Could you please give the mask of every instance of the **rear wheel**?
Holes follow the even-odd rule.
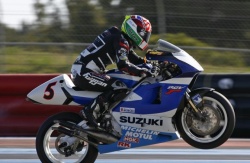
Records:
[[[64,112],[52,116],[47,119],[42,125],[39,130],[36,137],[36,148],[38,156],[41,161],[41,162],[52,163],[56,163],[54,162],[61,163],[67,163],[71,162],[78,163],[94,163],[97,157],[98,153],[98,149],[92,145],[77,138],[73,138],[75,141],[75,150],[71,150],[71,148],[67,149],[63,147],[63,145],[60,140],[66,136],[52,129],[54,127],[58,127],[59,125],[58,123],[54,123],[55,120],[61,120],[66,121],[77,124],[82,121],[81,117],[78,114],[70,112]],[[95,140],[90,140],[93,141]]]
[[[198,119],[194,114],[191,108],[186,107],[182,110],[177,112],[176,119],[176,124],[178,131],[183,139],[189,144],[197,148],[204,149],[208,149],[215,148],[219,146],[225,142],[231,135],[234,129],[235,125],[235,116],[233,108],[229,101],[221,94],[215,91],[211,91],[202,96],[203,102],[203,107],[201,108],[202,114],[205,119],[203,120]]]

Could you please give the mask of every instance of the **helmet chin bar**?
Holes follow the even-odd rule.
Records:
[[[138,46],[141,50],[145,50],[148,46],[148,45],[149,44],[144,41],[142,41],[139,46],[138,44]]]

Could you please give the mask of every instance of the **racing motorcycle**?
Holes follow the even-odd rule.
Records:
[[[63,112],[50,116],[40,127],[36,137],[36,148],[38,156],[42,162],[63,162],[92,163],[97,159],[98,153],[102,154],[115,151],[171,141],[182,138],[186,142],[194,147],[202,149],[210,149],[218,147],[226,141],[232,134],[235,124],[235,116],[233,108],[227,98],[212,88],[202,88],[192,89],[198,74],[204,70],[197,61],[182,49],[166,41],[159,39],[156,47],[146,53],[146,58],[154,63],[159,69],[159,74],[154,77],[139,77],[128,75],[116,69],[108,70],[107,74],[112,77],[118,79],[126,84],[129,89],[125,97],[107,106],[98,116],[97,120],[100,127],[96,128],[88,126],[88,122],[74,112]],[[92,100],[98,96],[101,92],[93,92],[77,88],[67,74],[62,74],[42,84],[30,92],[26,97],[32,102],[45,105],[75,105],[84,106],[89,104]],[[98,84],[93,79],[91,81],[93,85]]]

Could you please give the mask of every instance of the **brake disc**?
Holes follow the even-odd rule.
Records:
[[[205,103],[202,109],[202,115],[204,118],[204,120],[201,120],[197,118],[194,116],[192,116],[192,120],[189,119],[189,123],[190,128],[194,133],[199,135],[201,136],[205,136],[213,134],[220,128],[220,124],[221,118],[220,112],[216,108],[211,105]]]

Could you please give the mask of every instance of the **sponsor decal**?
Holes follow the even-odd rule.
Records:
[[[132,39],[133,40],[137,43],[135,44],[138,44],[142,42],[142,39],[138,36],[139,35],[135,33],[131,27],[127,27],[127,32],[128,30],[129,35]]]
[[[202,102],[202,99],[200,95],[198,94],[196,94],[196,95],[192,97],[192,99],[195,104],[196,105]]]
[[[163,124],[163,120],[159,119],[144,118],[138,117],[134,117],[120,116],[120,122],[123,123],[128,123],[135,124],[146,125],[144,124],[155,126],[162,126]]]
[[[162,55],[163,53],[164,52],[154,51],[150,51],[149,54],[154,55]]]
[[[167,94],[171,94],[175,92],[181,92],[184,87],[185,86],[169,86],[167,89],[169,90],[165,93]]]
[[[105,87],[107,86],[107,84],[103,82],[96,79],[92,78],[90,73],[87,73],[82,76],[85,77],[88,81],[89,79],[89,83],[93,85],[99,85]]]
[[[230,78],[222,78],[224,79],[220,79],[218,82],[218,85],[220,89],[232,89],[234,85],[234,80]]]
[[[125,148],[131,148],[131,143],[123,142],[119,141],[117,144],[118,147]]]
[[[155,136],[157,135],[161,132],[149,130],[138,128],[127,126],[122,126],[120,127],[124,130],[126,130],[125,137],[124,136],[124,141],[132,142],[135,143],[139,143],[140,138],[141,139],[148,140],[152,140],[154,135]]]
[[[120,107],[120,112],[125,113],[135,113],[135,108],[132,108]]]
[[[134,143],[139,143],[139,140],[141,139],[133,137],[125,136],[124,139],[124,141]]]
[[[137,27],[137,26],[134,22],[134,20],[133,22],[130,18],[127,22],[128,24],[136,29]]]
[[[152,140],[152,135],[148,134],[139,133],[127,131],[125,135],[125,136],[129,136],[130,137],[143,139],[148,140]]]

